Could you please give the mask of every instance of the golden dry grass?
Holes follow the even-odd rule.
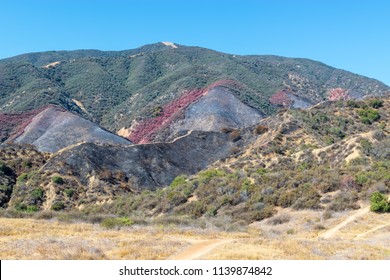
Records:
[[[209,229],[183,228],[176,226],[139,226],[114,230],[105,229],[97,225],[81,223],[66,223],[52,220],[12,219],[0,218],[0,259],[7,259],[152,259],[159,260],[186,256],[201,259],[357,259],[390,259],[390,214],[382,214],[368,213],[353,220],[337,231],[332,237],[327,239],[321,238],[321,234],[343,222],[357,211],[334,214],[330,219],[323,219],[321,211],[293,211],[289,209],[279,209],[279,215],[287,215],[288,219],[280,224],[275,224],[267,220],[251,225],[246,232],[233,233]]]
[[[12,219],[0,218],[0,259],[134,259],[149,259],[154,260],[165,259],[189,245],[194,240],[206,238],[222,238],[241,237],[246,235],[242,233],[233,234],[229,233],[172,227],[160,227],[156,226],[125,228],[118,230],[108,230],[96,225],[81,223],[65,223],[52,220]]]

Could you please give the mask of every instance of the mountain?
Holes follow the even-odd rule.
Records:
[[[27,54],[0,61],[0,207],[26,212],[75,209],[124,216],[137,212],[144,216],[173,215],[193,218],[227,216],[236,222],[251,223],[271,216],[281,207],[335,211],[359,207],[358,201],[367,199],[373,191],[389,192],[389,126],[389,87],[381,82],[306,59],[296,59],[272,56],[237,56],[197,47],[190,47],[164,42],[122,52],[105,52],[92,50]]]
[[[131,50],[116,52],[106,52],[90,50],[63,52],[46,52],[22,55],[0,61],[0,113],[17,113],[40,108],[49,104],[55,104],[92,121],[112,132],[120,132],[134,140],[149,141],[175,138],[174,132],[181,128],[176,122],[182,121],[186,129],[192,130],[199,128],[191,124],[204,122],[194,117],[185,119],[186,114],[195,115],[192,111],[187,111],[198,99],[216,86],[228,89],[229,93],[246,105],[254,109],[261,116],[270,116],[282,107],[306,108],[328,99],[347,98],[359,99],[368,95],[379,95],[389,90],[389,87],[378,81],[327,66],[319,62],[303,59],[296,59],[273,56],[242,56],[226,54],[198,47],[190,47],[169,43],[158,43]],[[144,139],[138,135],[139,127],[150,123],[156,123],[151,134]],[[234,117],[226,125],[238,125]],[[230,118],[225,116],[222,122]],[[168,108],[168,115],[163,110]],[[131,136],[130,131],[136,131]]]

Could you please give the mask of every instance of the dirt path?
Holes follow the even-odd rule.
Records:
[[[168,258],[170,260],[192,260],[197,259],[206,254],[210,252],[216,248],[224,244],[232,242],[234,240],[228,239],[219,239],[215,240],[210,240],[196,241],[189,247],[183,251]]]
[[[348,224],[352,222],[357,218],[365,215],[369,213],[370,211],[370,207],[366,207],[357,211],[352,215],[348,217],[343,221],[338,224],[337,225],[321,234],[319,237],[325,239],[329,239],[335,236],[339,231],[342,228]]]
[[[169,142],[169,143],[173,143],[182,138],[186,137],[192,133],[194,131],[190,130],[186,133],[187,134],[178,137]]]
[[[367,231],[362,233],[355,236],[354,239],[360,239],[371,233],[372,233],[386,227],[390,227],[390,223],[386,224],[380,225],[371,229]]]

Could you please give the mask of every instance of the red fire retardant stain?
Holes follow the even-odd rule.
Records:
[[[30,124],[33,118],[38,114],[50,107],[54,107],[54,105],[48,105],[43,107],[26,112],[22,113],[0,113],[0,128],[1,126],[0,135],[0,141],[10,140],[14,140],[23,133],[25,128]]]
[[[329,97],[328,97],[330,101],[347,100],[351,99],[346,89],[340,88],[334,88],[329,91]]]
[[[130,140],[134,143],[142,144],[151,142],[153,140],[153,136],[156,132],[169,126],[173,121],[177,119],[186,108],[205,94],[211,89],[220,86],[230,86],[236,88],[241,86],[238,82],[231,80],[220,80],[202,89],[195,89],[188,91],[184,92],[180,97],[165,105],[162,109],[161,115],[156,117],[144,120],[138,124],[134,130],[131,133],[128,138]]]
[[[271,96],[269,100],[271,104],[276,105],[282,106],[284,107],[288,107],[291,103],[292,102],[288,95],[288,94],[287,90],[284,90],[284,89],[277,92],[273,95]]]

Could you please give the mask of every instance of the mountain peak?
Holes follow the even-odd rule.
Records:
[[[179,47],[175,44],[171,42],[166,41],[164,42],[160,42],[166,46],[168,46],[175,49]]]

